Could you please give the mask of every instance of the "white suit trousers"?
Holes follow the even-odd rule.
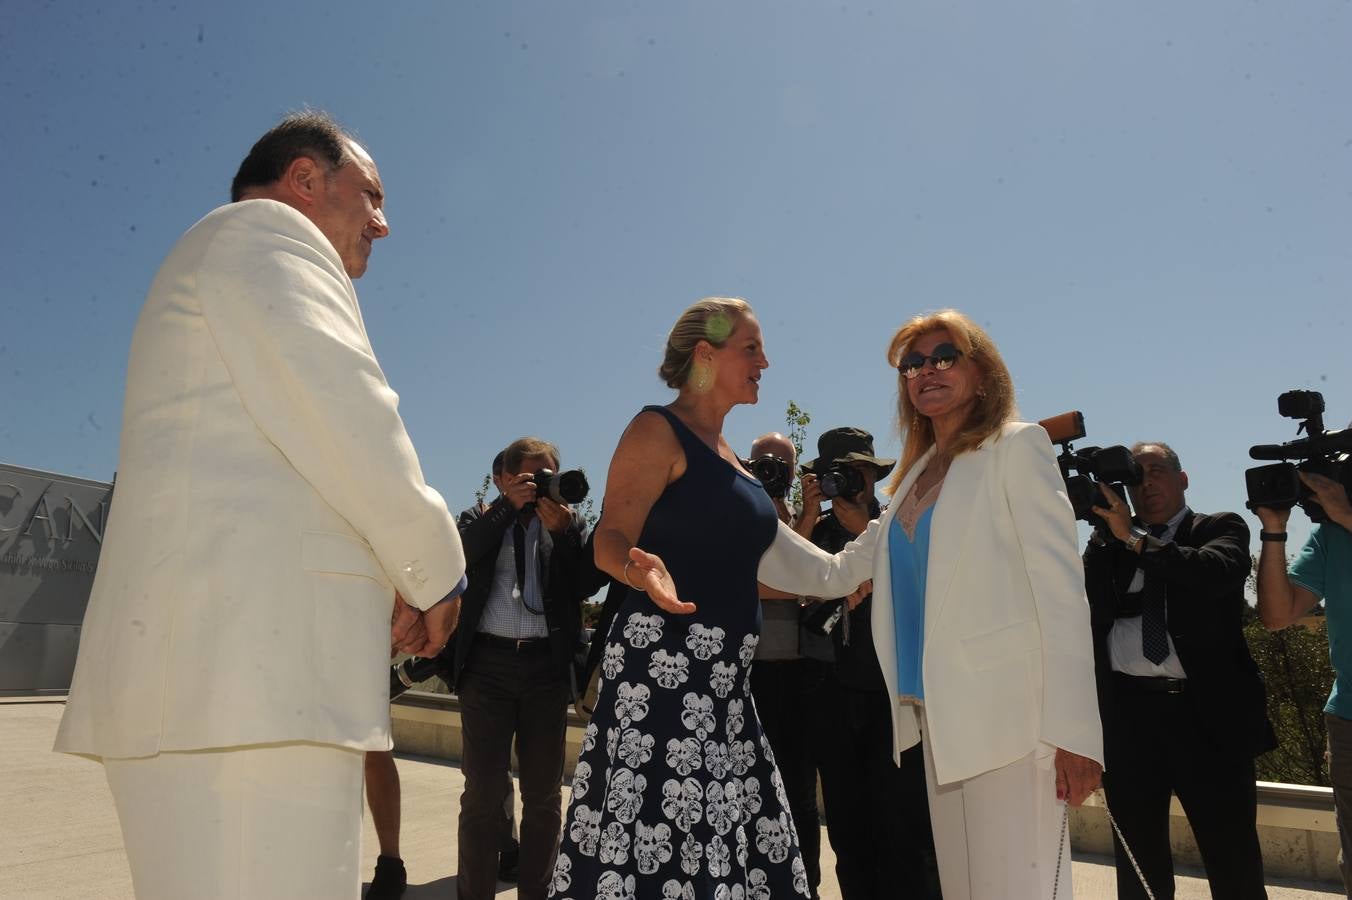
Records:
[[[941,886],[945,900],[1051,900],[1060,859],[1059,885],[1056,889],[1056,900],[1069,900],[1072,896],[1069,832],[1063,826],[1066,805],[1056,797],[1053,748],[1037,751],[1008,765],[959,782],[937,786],[924,710],[916,709],[923,741],[928,797]]]
[[[327,744],[289,743],[161,754],[147,758],[103,759],[105,771],[119,816],[137,900],[357,900],[360,890],[363,753]]]

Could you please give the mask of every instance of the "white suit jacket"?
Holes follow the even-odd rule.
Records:
[[[132,338],[115,493],[56,750],[105,757],[138,757],[165,751],[309,740],[363,750],[389,748],[388,682],[389,624],[396,587],[410,604],[427,609],[453,589],[465,571],[457,530],[441,496],[427,485],[389,387],[371,349],[353,287],[333,246],[310,220],[284,203],[253,199],[224,206],[207,215],[180,239],[153,282]]]
[[[1103,762],[1102,735],[1097,704],[1089,612],[1073,514],[1047,433],[1036,424],[1010,423],[976,449],[953,460],[932,516],[925,599],[922,673],[925,708],[938,783],[951,783],[999,768],[1041,748],[1059,747]],[[841,596],[867,578],[873,578],[872,629],[874,644],[892,702],[894,758],[921,739],[912,710],[898,703],[894,614],[888,534],[900,502],[896,502],[838,555],[812,558],[813,546],[785,527],[761,564],[761,581],[780,590],[825,597]],[[894,494],[900,500],[923,469],[928,455],[913,467]]]

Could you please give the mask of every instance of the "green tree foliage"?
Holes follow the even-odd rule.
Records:
[[[800,461],[803,455],[803,448],[807,432],[807,428],[811,421],[811,415],[791,399],[786,406],[786,431]]]
[[[583,626],[586,628],[596,628],[599,622],[600,616],[603,606],[603,602],[591,599],[583,600],[582,607],[582,614]]]
[[[1256,758],[1257,779],[1265,781],[1326,786],[1330,784],[1325,754],[1326,732],[1323,710],[1335,676],[1330,663],[1327,630],[1321,616],[1277,632],[1268,632],[1252,607],[1246,610],[1244,634],[1267,690],[1267,711],[1279,743],[1275,750]],[[1256,597],[1257,560],[1255,560],[1245,592],[1252,598]]]
[[[475,491],[475,498],[476,504],[483,505],[486,495],[491,484],[491,474],[485,474],[483,480],[479,489]]]
[[[578,511],[585,523],[587,529],[590,530],[594,528],[599,519],[599,515],[595,510],[592,497],[588,495],[578,506]]]
[[[786,414],[786,433],[795,449],[796,455],[801,463],[803,457],[803,449],[806,438],[807,428],[811,421],[811,415],[792,400],[787,403]],[[790,497],[790,504],[795,508],[799,508],[801,504],[801,485],[795,478]]]
[[[1330,783],[1325,757],[1326,735],[1323,710],[1333,682],[1333,672],[1330,664],[1327,632],[1322,620],[1308,626],[1298,625],[1276,632],[1269,632],[1256,618],[1243,628],[1251,653],[1257,663],[1267,689],[1267,710],[1278,739],[1277,748],[1255,760],[1259,780],[1299,784],[1326,785]]]

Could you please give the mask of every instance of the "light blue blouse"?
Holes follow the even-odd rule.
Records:
[[[909,538],[898,520],[894,518],[889,533],[889,544],[899,697],[924,700],[922,662],[924,626],[924,606],[931,521],[934,506],[929,506],[917,520],[914,539]]]

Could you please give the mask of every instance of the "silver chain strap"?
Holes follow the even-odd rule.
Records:
[[[1156,899],[1138,863],[1105,801],[1105,809],[1110,823],[1128,858],[1140,882],[1148,900]],[[1059,884],[1065,853],[1065,848],[1069,845],[1068,832],[1069,803],[1063,806],[1063,822],[1059,833],[1061,838],[1059,848],[1053,888],[1052,900],[1056,900],[1059,889]]]

